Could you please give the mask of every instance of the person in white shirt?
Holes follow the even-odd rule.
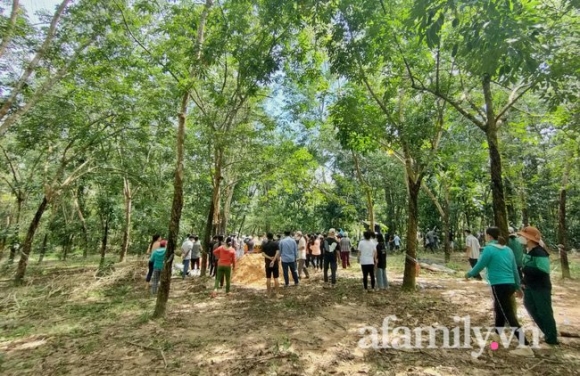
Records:
[[[400,237],[396,234],[395,234],[393,239],[395,247],[395,251],[399,251],[400,249],[401,241]]]
[[[466,255],[472,268],[476,265],[480,255],[480,244],[477,238],[473,235],[472,235],[470,229],[464,230],[466,236],[465,243],[465,249]],[[480,274],[474,277],[479,280],[483,280]]]
[[[358,261],[361,266],[361,268],[363,275],[363,286],[366,291],[368,291],[368,278],[370,275],[371,285],[371,289],[374,290],[375,288],[375,275],[374,271],[377,260],[376,244],[371,241],[371,237],[372,233],[370,231],[366,231],[363,235],[364,239],[359,242],[358,247]]]
[[[188,275],[189,267],[191,259],[193,246],[193,241],[194,239],[193,235],[188,235],[188,237],[183,243],[181,247],[182,251],[183,268],[183,272],[182,276],[184,280],[187,275]]]
[[[306,249],[306,240],[303,235],[301,231],[297,231],[296,234],[296,239],[298,242],[298,254],[299,258],[298,263],[298,274],[299,278],[302,278],[302,272],[304,272],[305,278],[309,279],[309,274],[308,269],[304,266],[307,258]]]

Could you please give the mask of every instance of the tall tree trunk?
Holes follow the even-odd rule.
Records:
[[[208,213],[207,221],[203,239],[204,248],[204,252],[202,254],[201,261],[200,276],[205,276],[207,269],[208,258],[209,252],[212,252],[212,246],[211,242],[212,234],[212,221],[214,214],[214,206],[213,199],[210,203],[210,207]]]
[[[29,227],[26,237],[25,241],[21,249],[21,255],[15,277],[16,282],[22,282],[24,278],[28,262],[29,256],[31,252],[34,236],[39,225],[42,217],[49,203],[49,198],[45,195],[42,200]]]
[[[418,218],[418,200],[421,183],[421,178],[417,181],[412,178],[413,174],[407,173],[408,203],[408,216],[406,240],[407,245],[406,250],[406,255],[402,289],[407,290],[414,290],[416,286],[416,270],[417,266],[416,262],[417,252],[417,240]]]
[[[42,243],[39,255],[38,264],[42,263],[43,260],[46,253],[47,242],[48,238],[48,233],[45,233]]]
[[[499,150],[499,144],[496,126],[488,125],[486,134],[489,147],[491,182],[492,197],[493,201],[494,223],[499,229],[501,236],[507,239],[509,235],[508,228],[507,213],[503,183],[502,172],[502,165],[501,156]]]
[[[507,239],[509,235],[508,226],[507,213],[504,188],[503,184],[501,155],[499,151],[498,128],[491,89],[491,78],[489,74],[484,74],[482,78],[482,86],[485,102],[486,123],[483,129],[486,135],[489,151],[490,165],[491,185],[493,205],[493,212],[495,225],[499,228],[501,236]]]
[[[81,222],[83,233],[84,246],[83,251],[83,257],[85,260],[88,256],[88,249],[89,245],[88,234],[88,230],[87,226],[86,221],[82,212],[78,198],[79,197],[74,197],[74,199],[73,203],[76,209],[78,217]]]
[[[130,240],[131,221],[132,207],[132,194],[131,190],[130,181],[125,177],[123,178],[124,184],[124,195],[125,217],[125,224],[123,232],[123,241],[121,249],[120,257],[119,261],[124,262],[127,254]]]
[[[176,149],[177,153],[176,160],[176,167],[174,181],[174,194],[173,198],[171,216],[168,232],[168,241],[166,249],[164,267],[161,274],[160,284],[158,290],[156,304],[153,316],[155,318],[159,318],[164,316],[166,311],[167,302],[169,298],[173,259],[179,234],[179,228],[183,205],[183,171],[185,130],[189,100],[189,91],[183,95],[177,132]]]
[[[110,216],[111,215],[107,214],[106,215],[104,226],[104,230],[101,242],[100,255],[101,256],[100,261],[99,268],[100,268],[104,267],[105,262],[106,250],[108,241],[109,229],[109,220]]]
[[[562,278],[571,278],[567,251],[568,247],[567,240],[566,208],[567,194],[567,189],[570,171],[572,164],[567,162],[565,169],[559,194],[558,228],[558,241],[564,248],[559,248],[560,260],[562,272]]]
[[[227,234],[229,220],[231,213],[231,205],[235,191],[236,182],[232,184],[228,184],[225,188],[225,198],[222,213],[220,220],[220,228],[219,232],[223,234]]]

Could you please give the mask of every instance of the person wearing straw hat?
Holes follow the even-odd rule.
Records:
[[[518,232],[518,240],[526,247],[527,251],[523,259],[523,266],[522,270],[524,277],[522,285],[524,292],[524,305],[533,320],[544,334],[546,343],[553,345],[558,345],[556,325],[553,312],[551,298],[550,264],[549,253],[541,246],[542,238],[540,231],[535,227],[529,226]]]

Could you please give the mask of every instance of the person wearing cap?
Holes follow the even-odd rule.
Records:
[[[352,245],[349,237],[347,232],[344,232],[342,237],[341,238],[339,243],[340,245],[340,253],[342,264],[342,268],[345,269],[350,266],[350,253]]]
[[[514,228],[510,226],[508,230],[509,230],[509,236],[507,246],[513,251],[517,267],[518,267],[518,272],[520,276],[520,279],[523,279],[522,268],[523,257],[524,253],[523,246],[518,240],[516,232]]]
[[[533,320],[544,334],[546,342],[551,345],[558,345],[557,330],[552,307],[551,296],[552,285],[550,279],[550,263],[549,254],[541,245],[541,234],[537,228],[529,226],[518,232],[520,242],[525,245],[527,252],[523,258],[523,264],[522,271],[523,273],[524,305]]]
[[[333,227],[328,231],[328,235],[324,241],[324,270],[323,274],[325,283],[329,283],[328,273],[329,267],[331,271],[331,279],[330,277],[331,288],[334,288],[336,284],[336,276],[338,260],[340,257],[340,246],[336,238],[336,231]]]
[[[157,293],[158,286],[160,278],[164,263],[166,250],[167,240],[160,240],[160,247],[152,252],[150,258],[150,262],[153,262],[153,272],[151,282],[151,294],[153,295]]]
[[[514,310],[512,302],[512,296],[516,291],[521,297],[520,280],[513,252],[509,248],[505,246],[505,239],[500,236],[499,228],[495,227],[490,227],[486,230],[485,237],[487,242],[479,259],[473,269],[466,274],[465,278],[472,278],[479,274],[485,267],[487,270],[488,278],[494,301],[495,327],[499,335],[499,328],[504,328],[507,323],[516,333],[521,344],[528,344],[524,332],[521,328]]]

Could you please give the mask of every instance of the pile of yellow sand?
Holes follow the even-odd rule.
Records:
[[[255,284],[259,283],[261,284],[265,282],[265,271],[264,266],[265,264],[263,254],[246,254],[236,262],[236,268],[232,277],[232,283],[242,285]]]

